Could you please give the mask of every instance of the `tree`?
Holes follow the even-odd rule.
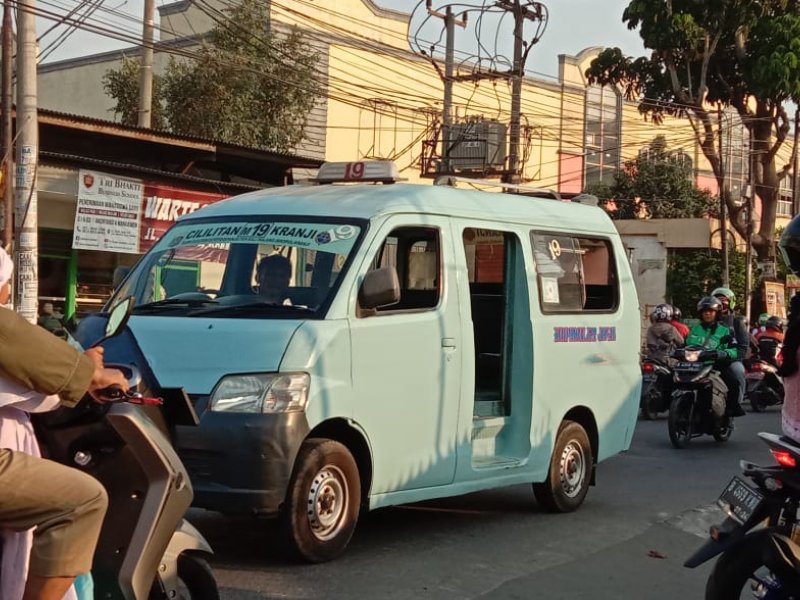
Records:
[[[322,90],[316,77],[317,53],[312,50],[296,29],[284,35],[271,33],[268,4],[260,0],[242,0],[237,6],[223,10],[225,15],[209,33],[207,40],[190,60],[171,59],[160,81],[159,95],[154,92],[154,105],[162,101],[167,127],[175,133],[210,138],[248,146],[288,151],[301,141],[309,114]],[[130,113],[125,87],[116,84],[113,88],[107,85],[106,90],[117,102],[116,113],[124,116]],[[108,71],[104,81],[124,80],[138,92],[138,79],[135,83],[123,65],[120,71]]]
[[[701,298],[708,295],[717,287],[723,284],[721,250],[708,250],[676,249],[670,251],[667,268],[666,296],[672,304],[681,308],[684,318],[698,318],[696,306]],[[730,255],[730,287],[736,294],[739,308],[745,306],[744,284],[745,278],[745,253],[735,252]]]
[[[608,210],[612,218],[627,219],[642,217],[659,218],[696,218],[716,215],[715,201],[707,191],[698,189],[694,184],[691,159],[682,152],[669,151],[663,136],[658,136],[637,157],[624,163],[623,168],[615,173],[613,185],[595,184],[588,192],[597,196]]]
[[[786,139],[790,126],[784,103],[789,100],[796,102],[800,97],[800,79],[796,75],[800,60],[800,3],[779,0],[631,0],[623,14],[623,20],[630,29],[638,29],[645,46],[653,50],[650,57],[631,58],[624,56],[619,48],[606,48],[591,64],[586,74],[591,83],[623,85],[627,99],[638,99],[640,112],[658,122],[666,115],[688,118],[693,128],[697,142],[713,170],[722,198],[731,214],[734,226],[741,235],[746,236],[744,219],[735,218],[739,210],[725,184],[715,129],[717,108],[734,107],[748,131],[752,142],[755,191],[762,204],[760,225],[753,237],[753,245],[760,260],[773,259],[779,181],[788,174],[792,161],[778,169],[777,153]]]
[[[115,100],[115,107],[111,109],[123,125],[138,126],[139,90],[139,82],[140,60],[123,56],[121,69],[107,71],[102,78],[104,92]],[[153,101],[151,109],[151,128],[156,129],[165,129],[165,123],[163,107],[160,101],[161,95],[161,80],[158,75],[154,75],[152,93]]]

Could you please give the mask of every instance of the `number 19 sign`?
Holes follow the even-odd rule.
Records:
[[[354,162],[327,162],[320,167],[316,181],[321,184],[325,183],[364,182],[372,182],[393,183],[401,180],[398,169],[392,161],[358,161]]]

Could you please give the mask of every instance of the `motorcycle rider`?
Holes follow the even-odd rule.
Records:
[[[781,347],[784,341],[783,325],[783,321],[780,317],[772,316],[766,320],[763,330],[755,335],[755,339],[759,357],[775,366],[779,366],[779,356]]]
[[[741,405],[746,387],[745,376],[745,369],[742,361],[746,358],[750,347],[750,336],[745,318],[737,315],[733,312],[736,305],[736,295],[729,287],[719,287],[712,291],[711,295],[719,300],[722,306],[717,316],[718,320],[732,332],[735,348],[737,352],[732,361],[721,371],[721,375],[729,389],[727,406],[730,415],[740,417],[746,414]]]
[[[95,547],[107,505],[107,497],[103,486],[89,475],[75,469],[16,451],[0,448],[0,526],[20,531],[36,526],[29,570],[23,600],[61,600],[76,576],[90,570]],[[64,405],[75,405],[87,392],[93,394],[106,387],[117,386],[127,390],[127,381],[118,370],[103,368],[101,350],[82,353],[44,329],[30,323],[13,311],[0,307],[0,371],[26,388],[45,394],[57,394]]]
[[[671,305],[662,303],[657,305],[651,314],[650,319],[652,323],[648,329],[646,337],[647,356],[663,363],[670,355],[676,346],[683,345],[684,339],[677,330],[671,323],[673,316],[673,311]]]
[[[685,339],[689,332],[689,327],[681,321],[682,315],[680,308],[672,304],[672,310],[673,314],[672,318],[670,322],[676,329],[681,336]]]
[[[729,366],[731,361],[735,361],[738,355],[738,351],[735,345],[732,331],[719,320],[718,316],[722,309],[722,304],[715,296],[703,297],[698,303],[697,308],[700,318],[700,322],[692,327],[686,339],[686,345],[701,347],[707,351],[717,351],[715,366],[721,372]],[[737,417],[729,405],[728,410]]]

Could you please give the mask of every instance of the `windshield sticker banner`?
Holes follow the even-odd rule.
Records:
[[[139,253],[139,246],[140,207],[142,202],[143,186],[142,180],[120,177],[94,171],[80,170],[77,207],[75,217],[72,248],[127,253]]]
[[[158,244],[159,248],[228,243],[247,243],[270,244],[280,246],[290,246],[335,253],[347,253],[352,246],[360,230],[358,226],[300,222],[270,223],[235,222],[231,223],[211,223],[174,228],[167,233]]]

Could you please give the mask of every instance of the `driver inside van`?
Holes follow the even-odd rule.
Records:
[[[292,267],[291,261],[286,257],[280,254],[272,254],[261,259],[257,266],[256,277],[258,284],[258,293],[267,303],[279,305],[291,305],[292,303],[288,295],[288,290],[291,277]]]

